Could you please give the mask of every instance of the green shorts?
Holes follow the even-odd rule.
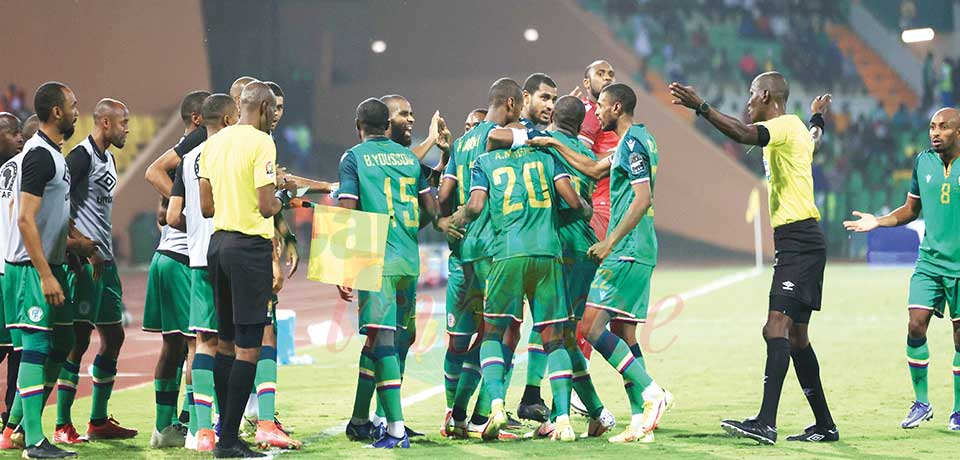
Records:
[[[529,303],[534,327],[541,327],[546,325],[568,321],[572,317],[569,305],[566,301],[561,265],[558,258],[546,256],[523,256],[493,261],[485,293],[484,317],[486,322],[503,328],[514,322],[522,322],[523,316],[524,297]]]
[[[489,272],[490,259],[481,259],[473,262],[465,263],[459,258],[451,255],[449,259],[448,268],[449,273],[446,294],[447,334],[470,336],[478,332],[482,320],[483,306],[483,285]]]
[[[3,286],[3,278],[1,273],[0,275],[0,347],[8,347],[13,346],[12,336],[6,326],[7,311],[4,307],[2,292]]]
[[[573,252],[564,254],[562,261],[563,280],[566,290],[566,299],[570,303],[572,314],[576,321],[582,319],[591,284],[598,268],[597,264],[593,258],[589,257],[584,253]]]
[[[8,283],[14,278],[11,276],[2,276],[0,280],[2,298],[4,322],[4,329],[9,335],[13,346],[16,351],[22,349],[22,343],[20,339],[19,329],[10,328],[10,325],[14,323],[17,316],[16,302],[12,294],[16,292],[16,286],[8,286]]]
[[[103,271],[99,280],[94,280],[92,264],[83,264],[80,276],[72,271],[68,271],[67,278],[70,291],[70,296],[75,306],[75,314],[74,321],[96,325],[121,324],[123,315],[122,298],[122,288],[116,264],[111,261],[104,264]]]
[[[142,330],[149,332],[160,332],[164,334],[178,333],[187,336],[192,336],[189,327],[191,296],[191,268],[170,257],[160,253],[156,253],[151,262],[148,275]]]
[[[627,261],[612,260],[608,257],[599,267],[591,284],[586,306],[605,310],[613,314],[613,321],[619,321],[635,323],[645,323],[649,304],[650,286],[653,266]]]
[[[190,332],[197,332],[218,333],[218,324],[215,304],[213,298],[213,292],[207,268],[202,268],[192,268],[191,273],[190,308],[188,327]]]
[[[935,275],[920,271],[915,271],[911,277],[909,286],[908,309],[919,309],[932,311],[937,317],[944,317],[945,306],[948,305],[950,317],[953,321],[960,321],[960,307],[957,302],[960,298],[960,278]]]
[[[392,276],[383,275],[381,291],[359,291],[358,295],[359,309],[359,316],[358,320],[360,334],[366,334],[367,328],[391,330],[395,331],[398,327],[406,330],[410,323],[415,320],[416,306],[416,292],[418,276]]]
[[[39,273],[32,265],[15,265],[7,262],[3,279],[8,289],[4,289],[6,311],[11,313],[12,323],[7,324],[7,328],[26,329],[52,331],[55,326],[72,326],[74,311],[72,304],[66,300],[60,307],[52,307],[47,304],[42,291]],[[51,265],[51,271],[67,297],[66,271],[62,265]]]

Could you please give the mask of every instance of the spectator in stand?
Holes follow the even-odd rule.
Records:
[[[936,82],[934,68],[933,52],[928,52],[925,58],[922,70],[922,93],[923,91],[921,105],[925,109],[931,107],[933,103],[933,93]]]
[[[747,52],[740,58],[739,65],[740,72],[742,77],[746,79],[750,79],[757,74],[758,65],[756,60],[753,55]]]
[[[951,59],[945,57],[941,65],[941,78],[940,83],[941,107],[952,107],[954,100],[954,93],[953,75],[954,71],[953,67],[953,63]]]

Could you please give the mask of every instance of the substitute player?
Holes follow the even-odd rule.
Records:
[[[823,115],[830,103],[831,95],[818,96],[811,103],[813,134],[798,116],[786,113],[789,87],[785,78],[777,72],[766,72],[756,77],[751,84],[746,112],[752,123],[746,124],[713,108],[700,97],[692,87],[673,83],[668,86],[675,103],[693,109],[726,136],[738,143],[763,146],[763,160],[767,176],[771,224],[774,228],[776,260],[770,293],[768,318],[762,333],[767,345],[763,398],[759,414],[743,421],[724,420],[721,425],[728,433],[753,439],[761,443],[774,444],[777,438],[776,417],[784,379],[792,357],[799,382],[815,416],[816,423],[797,435],[788,437],[787,441],[826,442],[839,440],[839,435],[827,405],[820,378],[818,361],[809,340],[808,329],[812,312],[820,310],[824,267],[826,262],[826,242],[818,223],[820,216],[813,197],[812,164],[815,142],[824,128]]]
[[[960,208],[956,205],[960,199],[960,171],[951,168],[960,154],[960,114],[955,108],[944,108],[934,113],[929,126],[931,148],[919,153],[915,158],[911,186],[904,204],[889,214],[880,217],[857,211],[852,212],[859,220],[843,222],[846,229],[858,232],[867,232],[878,227],[891,227],[904,225],[915,220],[923,210],[925,231],[914,273],[910,281],[908,306],[909,318],[906,354],[915,396],[914,404],[900,426],[905,429],[914,428],[933,417],[933,408],[929,400],[927,370],[930,357],[926,334],[932,316],[944,317],[946,304],[952,321],[955,350],[953,361],[954,407],[948,421],[948,430],[960,431],[960,241],[956,233],[960,225]]]
[[[7,312],[15,312],[7,326],[19,329],[18,339],[22,342],[23,348],[18,384],[26,448],[22,454],[23,458],[61,458],[77,456],[75,452],[64,451],[53,445],[44,437],[41,419],[44,404],[45,366],[47,375],[57,376],[62,360],[55,359],[53,355],[65,356],[73,345],[73,307],[65,301],[66,273],[65,269],[70,212],[70,177],[66,162],[60,150],[60,145],[72,136],[78,114],[76,97],[68,87],[59,82],[48,82],[39,87],[35,95],[34,106],[40,120],[39,132],[24,145],[23,154],[17,163],[21,172],[10,210],[18,225],[11,226],[5,258],[4,291]]]
[[[621,141],[614,154],[596,162],[558,142],[537,138],[529,140],[534,145],[549,144],[577,169],[594,178],[609,175],[613,215],[606,237],[587,250],[587,255],[602,261],[591,284],[584,314],[579,326],[580,332],[623,377],[633,416],[630,424],[621,435],[610,438],[610,442],[652,442],[654,429],[671,402],[672,396],[657,385],[647,371],[636,338],[636,326],[645,322],[649,301],[650,279],[657,260],[657,242],[653,224],[653,189],[658,161],[658,151],[655,140],[642,124],[634,124],[633,115],[636,104],[636,94],[625,84],[612,84],[603,89],[598,100],[597,116],[602,129],[616,131]]]
[[[4,394],[5,409],[2,415],[2,422],[6,424],[16,392],[16,381],[19,365],[21,351],[14,348],[12,338],[6,327],[5,318],[0,326],[0,361],[6,358],[7,366],[6,388]],[[24,143],[19,118],[9,112],[0,112],[0,163],[5,163],[21,151]],[[1,206],[13,196],[7,189],[12,186],[16,175],[13,170],[7,172],[0,167],[0,209],[5,209]],[[0,254],[4,253],[6,242],[10,227],[9,214],[0,212]],[[0,262],[0,287],[2,287],[3,264]],[[2,298],[0,298],[0,318],[3,318]]]
[[[480,346],[469,347],[474,334],[482,334],[483,295],[490,270],[494,235],[489,223],[489,213],[485,209],[465,230],[464,237],[455,228],[450,243],[451,254],[448,262],[449,274],[446,299],[448,346],[444,364],[446,394],[449,402],[452,394],[453,405],[445,419],[445,432],[463,438],[480,436],[489,419],[490,401],[488,392],[480,391],[471,420],[467,420],[467,406],[481,379],[480,360]],[[444,172],[438,197],[443,206],[443,215],[449,215],[467,202],[471,187],[471,168],[478,157],[486,151],[490,133],[497,127],[516,123],[520,117],[522,105],[522,92],[519,84],[510,78],[501,78],[493,83],[488,91],[488,107],[485,119],[454,142],[453,152]],[[507,332],[504,356],[507,371],[503,381],[508,386],[512,372],[513,353],[519,338],[519,326],[511,326]],[[517,438],[514,434],[501,430],[500,439]],[[525,133],[525,128],[516,130]]]
[[[122,427],[109,417],[108,404],[116,372],[118,355],[124,340],[122,294],[120,279],[113,257],[111,215],[114,191],[118,178],[115,160],[109,147],[123,148],[128,133],[129,111],[121,101],[103,98],[95,107],[93,132],[70,152],[66,159],[70,175],[71,214],[78,231],[95,242],[96,250],[78,269],[68,273],[68,286],[76,309],[74,323],[76,341],[60,372],[57,389],[57,421],[54,442],[69,444],[85,442],[77,432],[72,422],[71,413],[79,377],[80,363],[88,348],[93,330],[97,328],[101,344],[93,365],[93,377],[94,381],[91,413],[87,434],[92,439],[123,439],[135,436],[138,431]]]
[[[483,433],[484,440],[497,439],[507,422],[504,400],[506,393],[504,382],[507,365],[504,355],[510,345],[504,345],[504,336],[508,328],[523,321],[524,298],[529,302],[534,326],[534,334],[541,336],[549,367],[556,419],[552,439],[566,441],[577,440],[569,419],[569,399],[572,388],[572,367],[570,357],[563,345],[565,328],[572,314],[565,299],[562,270],[560,266],[561,246],[557,236],[558,216],[554,203],[559,195],[573,211],[590,212],[589,206],[584,206],[570,182],[570,176],[557,159],[546,152],[533,147],[520,146],[515,148],[489,152],[477,158],[471,171],[471,193],[468,204],[452,216],[453,226],[460,227],[474,220],[482,213],[489,196],[489,212],[492,229],[497,236],[484,305],[484,330],[481,348],[481,367],[484,379],[484,390],[490,394],[492,411]]]

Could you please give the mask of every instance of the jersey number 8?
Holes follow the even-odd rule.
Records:
[[[949,183],[944,183],[941,187],[941,191],[940,200],[942,204],[950,204],[950,200],[951,184]]]

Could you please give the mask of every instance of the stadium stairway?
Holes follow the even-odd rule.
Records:
[[[836,24],[828,24],[826,30],[828,35],[838,46],[844,55],[852,59],[870,94],[882,103],[887,113],[892,114],[896,111],[901,103],[905,103],[909,109],[914,110],[919,104],[919,98],[914,90],[887,64],[883,57],[858,36],[856,32],[847,26]]]

